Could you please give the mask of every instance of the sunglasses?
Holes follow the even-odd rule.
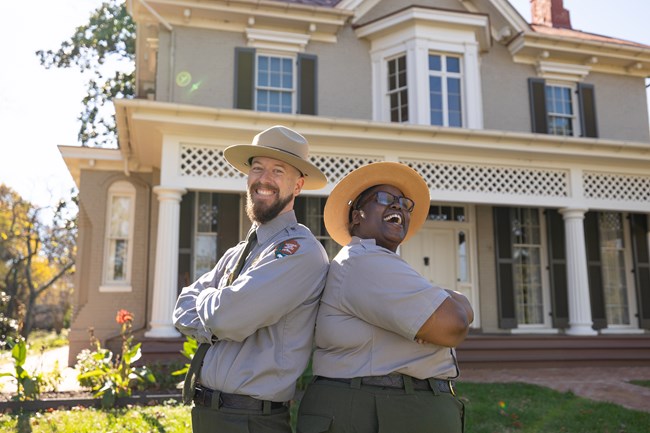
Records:
[[[369,197],[374,197],[376,202],[384,206],[389,206],[396,202],[404,209],[409,212],[409,213],[413,211],[415,203],[412,199],[402,196],[396,196],[390,193],[383,191],[378,191],[374,193]],[[362,202],[357,204],[356,209],[359,209],[370,200],[366,199]]]

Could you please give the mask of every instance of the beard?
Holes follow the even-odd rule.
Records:
[[[263,185],[257,182],[248,189],[247,194],[246,213],[250,220],[259,224],[264,224],[272,220],[279,215],[282,210],[294,199],[293,195],[289,194],[285,197],[280,196],[278,190],[265,184],[265,188],[272,189],[278,192],[278,198],[273,202],[268,205],[262,202],[255,202],[252,198],[252,193],[250,192]]]

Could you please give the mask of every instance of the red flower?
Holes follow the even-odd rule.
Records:
[[[133,314],[124,309],[120,309],[117,313],[116,319],[117,323],[122,324],[133,321]]]

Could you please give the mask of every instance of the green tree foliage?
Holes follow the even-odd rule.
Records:
[[[76,219],[76,204],[61,200],[54,209],[36,207],[4,184],[0,184],[0,293],[2,293],[0,305],[0,323],[14,324],[18,322],[21,335],[27,337],[33,327],[33,308],[39,296],[62,281],[63,277],[73,272],[77,230]],[[42,217],[43,213],[53,213],[47,224]]]
[[[82,101],[83,108],[78,119],[81,124],[77,139],[85,146],[115,146],[116,140],[114,111],[111,102],[114,98],[132,98],[135,92],[135,42],[136,26],[128,12],[124,1],[116,0],[107,0],[93,12],[88,23],[77,28],[69,40],[62,42],[58,50],[40,50],[36,52],[41,64],[48,69],[52,67],[63,68],[77,67],[81,72],[89,74],[90,78],[87,83],[87,94]]]

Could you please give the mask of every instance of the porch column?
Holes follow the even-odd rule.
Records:
[[[597,335],[596,331],[592,329],[592,322],[586,253],[584,230],[584,217],[587,209],[572,209],[566,208],[558,210],[563,216],[565,227],[568,290],[569,324],[570,328],[565,332],[569,335]]]
[[[156,186],[153,191],[158,195],[159,205],[159,211],[155,263],[153,294],[150,326],[150,330],[145,333],[145,337],[154,338],[173,338],[181,335],[174,327],[172,321],[172,314],[177,295],[179,239],[180,207],[181,197],[187,191],[182,188]]]

